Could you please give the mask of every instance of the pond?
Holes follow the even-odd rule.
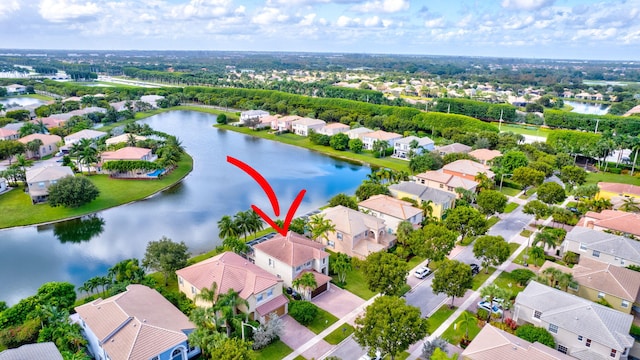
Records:
[[[565,101],[563,102],[568,105],[573,107],[572,112],[594,115],[604,115],[608,113],[609,105],[605,104],[591,103],[587,102]]]
[[[8,109],[16,107],[20,107],[34,105],[42,105],[46,104],[46,101],[30,97],[7,97],[0,100],[0,104],[4,105]]]
[[[0,299],[10,304],[34,293],[41,284],[51,281],[68,281],[77,285],[96,275],[105,275],[108,268],[124,258],[143,258],[147,243],[166,236],[176,241],[184,241],[194,255],[219,246],[217,222],[221,217],[249,209],[254,204],[273,216],[268,197],[251,177],[226,161],[227,154],[247,163],[261,173],[271,184],[279,200],[282,219],[299,190],[306,189],[306,195],[296,214],[302,215],[326,204],[329,198],[341,192],[352,194],[370,171],[368,167],[337,160],[311,151],[280,143],[214,128],[215,116],[196,112],[174,111],[153,116],[140,122],[149,124],[152,128],[178,136],[186,150],[194,159],[194,169],[181,183],[146,200],[103,211],[94,216],[43,226],[34,226],[0,231]]]

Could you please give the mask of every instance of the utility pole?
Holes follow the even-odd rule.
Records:
[[[447,114],[448,113],[449,115],[450,111],[450,104],[448,104]]]
[[[501,130],[501,125],[503,120],[502,116],[503,118],[503,109],[501,109],[501,112],[499,122],[499,133]]]
[[[597,133],[597,131],[600,119],[596,119],[596,124],[594,133]]]

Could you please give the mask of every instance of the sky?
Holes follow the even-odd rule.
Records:
[[[640,0],[436,0],[0,0],[0,48],[10,49],[165,50],[215,50],[398,54],[480,56],[569,59],[640,60]]]

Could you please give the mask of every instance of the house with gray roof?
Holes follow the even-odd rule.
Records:
[[[397,184],[390,185],[389,189],[392,196],[398,199],[408,198],[416,201],[420,206],[423,202],[428,203],[431,208],[431,216],[441,219],[445,211],[455,207],[455,202],[457,195],[414,182],[404,181]]]
[[[409,136],[401,139],[396,140],[394,144],[394,152],[392,156],[398,158],[402,159],[409,160],[409,154],[412,150],[415,155],[419,155],[426,151],[433,151],[435,148],[433,140],[427,137],[420,138],[415,136]],[[411,145],[414,140],[417,147],[414,149],[411,148]]]
[[[470,146],[458,143],[455,143],[447,145],[441,146],[436,147],[436,151],[442,156],[452,153],[468,153],[473,149]]]
[[[633,316],[598,304],[554,288],[531,281],[524,290],[516,297],[513,315],[513,319],[519,324],[529,323],[547,330],[555,338],[557,350],[582,360],[602,359],[623,360],[628,358],[629,351],[634,344],[634,340],[629,334],[633,320]]]
[[[29,359],[48,360],[63,360],[63,358],[59,351],[53,342],[44,342],[42,343],[26,344],[17,348],[5,350],[0,353],[0,360],[25,360]]]
[[[576,253],[582,258],[587,257],[602,262],[617,266],[626,267],[630,265],[640,266],[640,241],[626,237],[603,232],[583,227],[576,226],[567,234],[561,248],[563,255],[569,251]]]
[[[28,188],[28,192],[32,200],[33,204],[46,201],[48,197],[48,191],[50,186],[56,183],[61,179],[67,176],[74,176],[73,170],[67,166],[50,166],[46,167],[34,168],[26,170],[26,180]]]

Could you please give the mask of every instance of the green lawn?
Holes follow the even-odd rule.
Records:
[[[100,189],[100,196],[90,203],[77,208],[51,207],[47,204],[32,205],[29,195],[20,189],[15,189],[0,196],[0,205],[3,215],[0,219],[0,228],[4,228],[50,222],[84,215],[145,198],[173,185],[183,178],[191,171],[193,164],[192,158],[186,154],[180,162],[178,168],[168,175],[160,179],[147,181],[135,180],[112,179],[107,175],[94,175],[87,177]]]
[[[512,299],[519,293],[525,289],[517,285],[517,281],[513,279],[510,272],[502,272],[494,282],[494,284],[501,288],[510,290],[512,294]]]
[[[329,344],[336,345],[343,341],[345,339],[354,332],[354,327],[350,325],[345,323],[345,324],[335,330],[324,338]]]
[[[484,273],[487,271],[484,268],[479,271],[481,272],[473,277],[472,286],[472,290],[477,290],[493,273],[496,269],[495,268],[490,266],[488,269],[488,273]]]
[[[534,194],[538,190],[535,188],[529,188],[524,194],[520,196],[520,199],[527,199]]]
[[[357,269],[354,266],[353,270],[348,272],[346,276],[346,285],[339,287],[341,287],[362,298],[363,299],[367,300],[373,297],[375,294],[373,291],[369,290],[365,276],[363,271],[361,268]],[[333,275],[333,282],[338,285],[337,275]]]
[[[448,303],[443,305],[434,313],[428,319],[429,333],[433,333],[438,327],[456,311],[456,307],[450,309]]]
[[[257,356],[256,358],[262,360],[281,360],[293,351],[293,350],[286,345],[286,344],[279,340],[277,340],[266,347],[262,349],[254,351]]]
[[[510,213],[516,209],[519,205],[519,204],[513,202],[509,202],[506,206],[504,212],[505,213]]]
[[[504,122],[501,126],[501,132],[512,132],[518,134],[536,136],[542,137],[546,138],[552,130],[549,129],[539,128],[533,125],[526,125],[504,124]]]
[[[611,182],[627,184],[636,185],[640,185],[640,178],[628,175],[599,172],[600,173],[588,173],[587,176],[586,184],[596,184],[599,182]]]
[[[496,216],[493,216],[489,218],[487,222],[489,228],[493,226],[498,222],[500,221],[500,218]]]
[[[520,236],[527,237],[531,236],[532,233],[534,233],[530,230],[525,230],[527,229],[520,231]]]
[[[318,307],[318,313],[313,322],[312,322],[306,327],[316,334],[320,333],[338,320],[338,318],[326,311]]]
[[[521,190],[512,188],[506,187],[503,186],[499,191],[505,195],[510,196],[515,196],[521,192]]]
[[[442,337],[452,344],[458,344],[465,334],[466,326],[462,324],[458,324],[462,319],[462,313],[456,320],[442,335]],[[480,332],[481,329],[476,321],[472,326],[471,323],[468,330],[469,334],[469,338],[472,339]],[[475,318],[475,314],[467,311],[467,313]]]

